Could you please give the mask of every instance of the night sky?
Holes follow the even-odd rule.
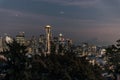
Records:
[[[37,36],[43,33],[44,35],[44,27],[48,24],[52,26],[52,31],[54,34],[52,35],[56,36],[60,33],[63,33],[64,36],[69,38],[73,39],[74,42],[81,42],[85,41],[97,44],[111,44],[115,42],[116,40],[120,38],[120,0],[0,0],[0,35],[4,35],[4,33],[7,33],[13,36],[17,34],[19,32],[24,31],[26,35],[26,36],[30,36],[34,35]]]

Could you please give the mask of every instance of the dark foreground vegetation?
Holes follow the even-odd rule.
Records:
[[[86,59],[86,57],[75,57],[77,56],[73,53],[75,52],[67,52],[63,55],[56,54],[52,53],[51,54],[46,56],[42,55],[41,56],[37,55],[26,56],[27,50],[26,51],[27,47],[26,46],[20,45],[14,41],[12,44],[8,44],[10,51],[7,51],[0,54],[4,54],[6,56],[7,60],[5,61],[6,65],[5,72],[6,70],[3,80],[105,80],[101,75],[101,69],[96,65],[93,66],[93,65],[89,63]]]

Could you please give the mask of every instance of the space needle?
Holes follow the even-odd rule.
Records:
[[[50,54],[51,50],[51,36],[52,38],[51,33],[51,27],[52,26],[48,25],[46,27],[45,25],[46,37],[46,54]]]

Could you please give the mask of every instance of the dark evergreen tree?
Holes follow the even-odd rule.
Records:
[[[37,55],[33,58],[35,58],[32,64],[33,64],[32,72],[33,74],[33,80],[105,80],[101,75],[100,68],[96,65],[94,66],[89,63],[85,58],[85,57],[78,58],[72,53],[67,53],[64,55],[55,55],[53,54],[46,57],[38,56]]]
[[[106,55],[108,60],[106,61],[108,62],[107,67],[108,65],[107,69],[109,73],[113,74],[115,80],[116,80],[117,75],[120,74],[120,40],[115,41],[118,43],[110,46],[106,49],[107,51],[107,55]]]
[[[96,65],[94,66],[89,63],[86,59],[86,57],[79,57],[81,58],[76,57],[75,53],[71,52],[67,52],[63,55],[59,55],[59,52],[57,55],[52,53],[49,55],[44,56],[40,56],[36,54],[37,55],[32,56],[32,59],[28,59],[27,55],[26,57],[27,50],[26,52],[27,47],[23,45],[18,44],[15,40],[13,43],[9,44],[8,45],[10,50],[4,53],[7,58],[9,66],[7,74],[5,78],[7,79],[5,80],[104,80],[104,79],[101,75],[100,68]],[[31,66],[31,67],[29,66],[30,64]]]
[[[23,45],[21,45],[14,40],[13,43],[10,43],[6,45],[9,47],[9,51],[5,51],[4,54],[6,56],[8,65],[9,67],[7,71],[6,78],[5,76],[6,80],[29,80],[29,77],[26,71],[27,69],[27,56],[26,55],[27,51],[27,47]]]

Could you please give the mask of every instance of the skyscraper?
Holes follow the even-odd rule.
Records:
[[[22,44],[20,45],[25,45],[25,33],[24,32],[20,32],[18,33],[20,34],[16,35],[16,39],[17,43]]]
[[[0,52],[4,51],[3,50],[3,39],[4,38],[0,37]]]

